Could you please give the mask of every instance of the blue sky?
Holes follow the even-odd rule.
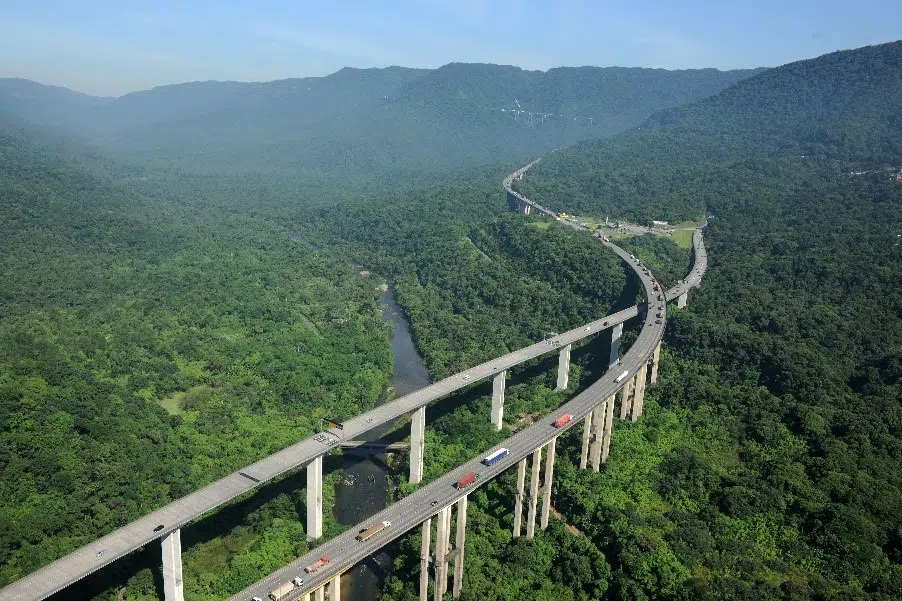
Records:
[[[257,81],[328,74],[345,66],[364,67],[404,66],[437,67],[450,62],[492,62],[542,70],[561,65],[631,66],[676,68],[773,66],[834,51],[902,39],[902,0],[862,0],[841,3],[830,0],[685,0],[681,1],[533,0],[430,0],[310,1],[304,0],[208,1],[2,0],[0,7],[0,77],[23,77],[99,95],[117,95],[162,84],[211,79]]]

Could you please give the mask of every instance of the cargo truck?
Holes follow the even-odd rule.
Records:
[[[621,382],[629,375],[629,371],[623,371],[614,381],[618,383]]]
[[[323,556],[313,563],[304,568],[306,573],[315,573],[318,569],[327,564],[329,560],[327,556]]]
[[[383,521],[369,527],[369,528],[363,530],[357,535],[356,539],[361,542],[365,542],[372,537],[381,532],[385,529],[391,526],[391,522],[387,521]]]
[[[505,457],[509,454],[509,449],[505,448],[502,448],[485,457],[482,461],[483,465],[490,466],[499,461]]]
[[[268,597],[273,601],[279,601],[287,596],[296,586],[300,586],[303,584],[303,580],[296,576],[292,581],[283,584],[270,592]]]
[[[568,413],[560,417],[553,422],[553,426],[557,428],[561,428],[561,427],[569,422],[572,418],[572,414]]]
[[[458,489],[462,489],[476,481],[479,477],[477,473],[473,472],[469,472],[460,478],[454,485]]]

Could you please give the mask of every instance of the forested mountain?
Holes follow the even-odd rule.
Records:
[[[392,362],[387,328],[380,318],[374,281],[361,279],[351,263],[316,252],[285,228],[266,220],[205,204],[203,196],[186,204],[182,188],[161,186],[142,194],[84,173],[65,160],[39,150],[26,140],[0,133],[0,470],[0,583],[5,584],[131,520],[311,433],[323,415],[353,415],[377,403],[389,380]],[[307,548],[295,506],[302,492],[275,487],[268,496],[275,505],[242,509],[234,522],[242,550],[233,574],[219,570],[218,581],[189,581],[188,590],[225,591],[246,585]],[[151,561],[138,554],[110,568],[125,575],[112,578],[112,584],[128,581],[134,595],[155,596]],[[196,570],[191,554],[218,553],[227,545],[209,525],[187,530],[186,570]],[[63,594],[70,599],[111,586],[102,579]]]
[[[641,218],[713,215],[706,230],[710,269],[687,309],[670,311],[659,385],[649,388],[642,420],[616,426],[609,465],[598,476],[577,471],[578,432],[559,443],[553,504],[576,531],[557,523],[533,542],[509,538],[512,476],[471,497],[464,599],[514,599],[893,600],[902,598],[902,382],[902,298],[893,287],[902,264],[902,181],[884,167],[899,164],[902,42],[834,54],[773,69],[696,105],[657,116],[640,129],[616,139],[595,141],[552,155],[526,175],[523,187],[544,206]],[[411,539],[398,561],[404,568],[386,590],[388,600],[414,599],[419,542]],[[462,414],[444,428],[458,433],[468,419]],[[654,245],[638,244],[655,270]],[[848,173],[850,162],[869,167],[866,173]],[[819,149],[817,156],[800,156],[802,148]],[[672,269],[673,256],[664,250],[665,268]],[[856,131],[860,136],[831,134]]]
[[[44,98],[37,83],[0,79],[0,113],[42,126],[60,128],[109,153],[140,159],[156,166],[173,166],[194,171],[224,173],[298,171],[326,171],[356,176],[381,171],[409,172],[425,168],[443,169],[496,161],[539,153],[589,137],[615,134],[639,123],[655,111],[708,96],[752,74],[755,70],[718,71],[713,69],[680,71],[584,67],[541,72],[494,65],[453,64],[434,70],[395,68],[365,70],[346,68],[330,76],[283,80],[263,83],[201,82],[164,86],[111,99],[96,99],[47,87]],[[22,87],[28,87],[28,103],[23,107]]]

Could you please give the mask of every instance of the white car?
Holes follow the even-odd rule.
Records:
[[[463,377],[464,380],[466,380],[470,379],[470,375],[468,374],[464,374]]]
[[[591,331],[591,327],[585,327],[584,331],[588,332]]]

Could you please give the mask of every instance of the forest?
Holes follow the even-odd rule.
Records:
[[[637,289],[617,259],[589,236],[539,218],[508,214],[500,178],[521,164],[508,157],[493,166],[335,186],[334,173],[240,176],[138,168],[134,157],[62,157],[7,132],[0,137],[0,303],[0,584],[7,583],[92,539],[313,431],[322,417],[348,417],[378,403],[393,371],[387,326],[379,319],[376,284],[390,280],[432,377],[439,378],[635,302]],[[564,436],[558,447],[553,505],[562,515],[532,541],[511,538],[514,474],[508,473],[471,495],[463,599],[889,601],[902,598],[902,394],[902,297],[894,292],[902,257],[902,184],[884,168],[902,165],[902,42],[839,53],[758,73],[708,100],[653,115],[641,127],[613,139],[589,141],[548,156],[520,184],[526,194],[555,209],[636,219],[706,220],[710,270],[685,309],[670,311],[659,383],[649,389],[642,420],[616,425],[610,459],[600,474],[578,471],[578,429]],[[184,529],[186,597],[223,599],[306,551],[302,475],[292,474]],[[513,373],[507,392],[508,422],[501,434],[490,429],[485,385],[455,396],[427,413],[427,481],[504,438],[522,419],[548,412],[606,368],[607,342],[596,339],[577,349],[569,392],[553,393],[554,361],[537,361]],[[158,548],[146,549],[85,581],[82,597],[151,599],[159,587]],[[692,257],[670,240],[643,236],[621,241],[667,284],[681,278]],[[394,566],[382,592],[386,601],[416,599],[419,535],[413,532],[394,546]],[[396,497],[412,490],[399,472]],[[326,537],[342,528],[327,515]],[[378,277],[359,278],[359,268],[371,269]],[[327,482],[340,476],[334,461]]]

